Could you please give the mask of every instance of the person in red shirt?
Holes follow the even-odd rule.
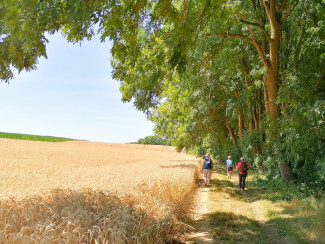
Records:
[[[241,156],[240,161],[237,165],[237,167],[239,178],[239,190],[244,191],[245,187],[245,183],[247,175],[248,167],[248,166],[246,162],[244,162],[244,158],[242,157]]]

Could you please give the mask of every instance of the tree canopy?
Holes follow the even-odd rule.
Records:
[[[122,102],[133,102],[136,108],[146,113],[151,120],[155,122],[157,135],[170,140],[180,150],[184,148],[205,147],[221,158],[228,154],[245,156],[255,167],[268,172],[273,176],[281,173],[282,178],[287,181],[294,179],[307,182],[325,182],[325,118],[324,17],[325,0],[266,0],[236,1],[188,0],[182,1],[160,0],[112,0],[108,1],[90,0],[4,0],[0,5],[0,34],[1,79],[7,83],[12,77],[12,69],[31,70],[36,68],[38,58],[46,55],[46,34],[52,34],[60,30],[69,42],[79,42],[96,34],[101,36],[102,41],[109,39],[113,42],[112,53],[113,77],[121,82]]]

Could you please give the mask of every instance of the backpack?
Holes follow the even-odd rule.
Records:
[[[205,159],[204,164],[204,169],[212,169],[212,162],[211,158],[205,158],[204,161]]]
[[[240,166],[239,171],[246,174],[248,169],[246,162],[242,161]]]

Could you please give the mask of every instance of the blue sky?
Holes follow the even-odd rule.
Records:
[[[89,42],[85,41],[81,45],[68,43],[59,34],[47,37],[50,41],[47,47],[48,59],[40,58],[37,70],[15,74],[15,78],[8,83],[0,82],[0,132],[8,132],[41,135],[57,136],[94,141],[119,143],[134,142],[146,136],[153,135],[153,123],[149,122],[144,114],[134,108],[132,103],[122,103],[119,88],[119,82],[111,79],[110,52],[110,46],[108,42],[102,43],[96,38]]]

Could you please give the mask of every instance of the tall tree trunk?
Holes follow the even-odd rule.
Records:
[[[280,162],[279,165],[280,170],[282,179],[287,182],[290,182],[293,178],[294,180],[294,175],[293,175],[291,167],[285,162]]]
[[[241,140],[243,138],[244,122],[244,118],[242,114],[241,113],[238,117],[238,136]]]
[[[229,134],[230,135],[232,140],[236,147],[239,153],[241,153],[241,151],[238,145],[237,140],[237,139],[231,126],[229,120],[229,118],[226,118],[225,123],[228,130]]]
[[[282,12],[277,12],[276,7],[276,0],[271,0],[267,1],[261,0],[263,2],[270,25],[269,55],[269,59],[265,66],[266,70],[265,79],[265,88],[267,99],[265,102],[266,108],[268,108],[268,112],[271,117],[273,121],[277,122],[280,116],[280,109],[278,104],[276,103],[278,90],[278,70],[280,50],[280,43],[282,27]],[[279,166],[283,180],[287,182],[292,180],[294,178],[291,167],[285,162],[280,162]],[[275,130],[275,137],[278,137],[278,130]]]
[[[254,106],[254,112],[253,110],[254,115],[253,113],[254,125],[254,129],[257,130],[258,130],[258,116],[257,118],[258,114],[257,116],[257,110]]]
[[[271,116],[273,120],[277,120],[279,118],[280,114],[280,110],[278,104],[276,103],[278,87],[277,76],[277,68],[275,68],[272,64],[272,67],[267,69],[266,72],[265,80],[266,94],[267,100],[265,101],[265,105],[268,109],[267,111],[270,116],[271,114]]]
[[[257,102],[258,102],[257,106],[258,114],[258,129],[261,130],[262,128],[262,118],[263,110],[261,100],[262,102],[262,92],[261,88],[258,88],[258,95],[257,95],[258,97]]]
[[[249,119],[248,128],[249,132],[252,133],[254,128],[253,125],[253,120],[251,119]]]
[[[263,112],[262,95],[262,89],[260,88],[258,88],[258,93],[257,98],[258,96],[257,102],[258,102],[257,106],[257,110],[258,116],[257,114],[258,122],[258,130],[260,133],[258,147],[259,154],[263,154],[263,136],[260,134],[265,132],[262,131],[262,116]]]
[[[226,118],[226,126],[233,142],[237,145],[237,140],[232,128],[229,121],[229,118]]]

